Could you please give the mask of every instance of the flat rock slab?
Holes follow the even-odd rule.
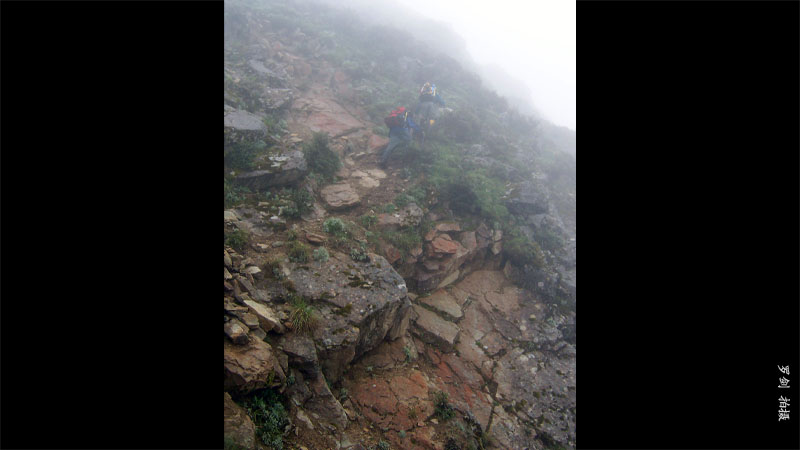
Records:
[[[234,182],[239,185],[245,186],[253,190],[263,190],[270,187],[290,185],[295,183],[302,179],[308,172],[308,167],[304,155],[301,151],[296,150],[269,156],[263,160],[261,165],[262,169],[249,172],[241,173],[234,178]]]
[[[456,320],[462,317],[463,315],[462,311],[456,300],[445,289],[439,289],[431,295],[432,296],[419,298],[419,301],[448,316]]]
[[[457,325],[442,318],[435,313],[430,311],[419,305],[412,306],[418,317],[412,329],[417,336],[426,343],[437,346],[444,351],[453,351],[456,342],[460,331]]]
[[[349,208],[358,205],[360,202],[360,198],[356,192],[349,183],[343,182],[329,185],[322,189],[320,193],[324,201],[329,208],[335,210],[340,210]]]

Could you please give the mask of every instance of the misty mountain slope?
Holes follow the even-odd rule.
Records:
[[[550,124],[519,114],[453,59],[396,29],[367,24],[351,13],[311,2],[232,2],[225,5],[225,288],[226,446],[253,448],[284,443],[311,448],[381,448],[381,440],[395,448],[538,448],[575,446],[576,183],[574,157],[563,152]],[[387,170],[378,168],[378,154],[388,140],[383,118],[396,105],[414,106],[421,82],[435,81],[450,108],[428,133],[425,146],[396,150]],[[298,320],[304,310],[317,319],[316,326],[304,333]],[[290,434],[281,436],[282,422],[284,416]]]

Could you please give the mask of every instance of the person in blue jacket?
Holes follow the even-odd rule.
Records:
[[[439,94],[435,85],[427,81],[420,90],[419,101],[414,111],[415,116],[420,118],[421,124],[424,129],[426,129],[433,124],[439,113],[439,107],[445,107],[445,102]]]
[[[400,118],[389,127],[389,142],[383,151],[380,158],[380,167],[385,169],[392,152],[401,144],[408,145],[412,140],[411,130],[421,131],[419,126],[413,121],[412,116],[404,107],[401,107],[393,111],[393,115],[397,114]]]

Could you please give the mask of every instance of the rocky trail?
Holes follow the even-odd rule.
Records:
[[[496,448],[521,449],[575,447],[575,313],[544,299],[564,278],[553,272],[531,274],[520,270],[503,257],[504,233],[492,223],[465,224],[453,213],[434,212],[413,202],[390,213],[380,209],[421,180],[404,171],[404,152],[397,151],[386,171],[377,167],[379,152],[388,142],[356,98],[360,88],[343,72],[322,61],[304,56],[273,35],[240,64],[226,63],[226,75],[235,81],[254,76],[262,85],[260,101],[265,112],[280,107],[287,119],[284,133],[274,133],[264,124],[261,115],[228,105],[227,89],[225,115],[226,138],[254,135],[267,136],[278,150],[253,172],[231,174],[237,184],[258,191],[301,183],[314,197],[313,209],[300,219],[288,219],[272,211],[267,202],[225,209],[225,230],[246,232],[249,245],[239,249],[224,247],[225,367],[225,434],[242,448],[266,448],[241,403],[256,390],[273,387],[285,395],[290,425],[285,429],[284,448],[327,449],[372,449],[383,441],[395,449]],[[326,218],[336,217],[355,224],[365,213],[377,216],[373,230],[392,230],[426,221],[432,225],[419,246],[405,253],[387,244],[381,254],[369,253],[368,261],[357,261],[330,244],[333,237],[322,228]],[[333,183],[303,182],[308,171],[301,147],[316,132],[328,133],[330,148],[339,155],[342,165]],[[319,319],[308,335],[293,329],[291,298],[306,298]],[[290,262],[286,250],[292,240],[331,251],[328,261]],[[518,199],[518,213],[544,221],[558,219],[538,195]],[[352,231],[354,240],[366,240],[364,227],[356,226]],[[564,272],[574,274],[574,259]]]

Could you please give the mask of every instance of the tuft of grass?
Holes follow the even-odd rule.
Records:
[[[290,242],[288,249],[288,255],[289,259],[293,262],[300,263],[304,263],[309,261],[310,253],[308,246],[296,240]]]
[[[422,242],[420,235],[412,228],[408,228],[398,231],[388,231],[383,234],[383,238],[397,248],[405,252],[407,252],[414,248],[419,247]]]
[[[305,157],[310,169],[329,180],[333,179],[334,174],[338,171],[341,166],[341,162],[337,154],[329,148],[327,133],[314,133],[311,142],[304,144],[304,149]]]
[[[305,333],[310,331],[316,323],[316,317],[313,307],[307,303],[303,297],[298,296],[294,296],[291,305],[291,311],[289,317],[293,329],[299,333]]]

